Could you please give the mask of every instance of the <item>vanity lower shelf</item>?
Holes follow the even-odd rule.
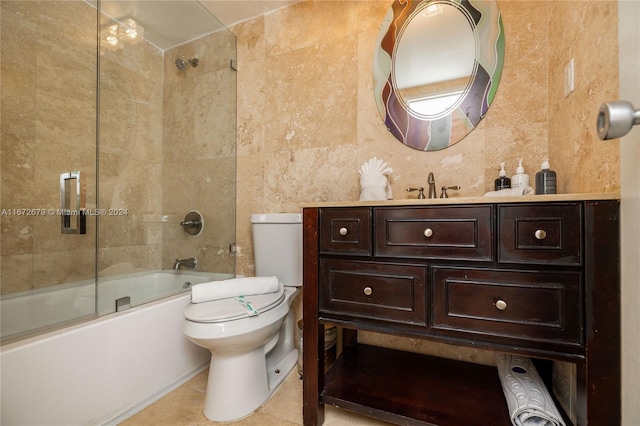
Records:
[[[320,402],[398,424],[440,426],[478,425],[511,426],[508,410],[497,371],[495,367],[486,366],[366,345],[347,346],[325,375],[325,385],[320,397]],[[566,424],[571,425],[570,421],[565,417]]]

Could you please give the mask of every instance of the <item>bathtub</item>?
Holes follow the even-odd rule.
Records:
[[[1,392],[0,425],[92,425],[115,424],[171,391],[207,367],[211,353],[187,340],[182,333],[183,308],[191,301],[187,283],[196,284],[200,282],[230,278],[232,275],[199,273],[182,271],[158,271],[150,273],[137,273],[100,280],[98,312],[102,315],[82,323],[2,346],[0,350],[0,386]],[[49,292],[40,292],[33,295],[31,308],[27,295],[5,299],[1,307],[3,327],[7,310],[29,310],[46,314],[51,301],[55,296]],[[63,287],[60,299],[70,303],[75,313],[88,309],[93,313],[95,308],[95,286],[82,284]],[[126,296],[130,297],[132,305],[141,305],[115,313],[115,300]],[[42,320],[38,315],[35,322]]]

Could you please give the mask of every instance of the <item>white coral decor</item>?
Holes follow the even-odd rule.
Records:
[[[387,175],[393,172],[391,168],[387,167],[387,163],[374,157],[362,165],[360,169],[360,181],[361,191],[359,200],[363,201],[370,200],[381,200],[392,199],[392,194],[391,187]]]

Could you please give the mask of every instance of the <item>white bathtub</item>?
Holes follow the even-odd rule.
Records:
[[[186,281],[193,283],[229,278],[231,275],[165,271],[100,280],[100,313],[113,312],[74,326],[2,346],[0,350],[0,384],[1,393],[0,424],[8,426],[19,425],[35,426],[113,424],[164,395],[205,368],[209,361],[210,352],[189,342],[182,334],[183,309],[189,302],[190,294],[181,289]],[[133,305],[150,297],[149,286],[160,287],[165,298],[120,312],[115,312],[115,299],[129,295]],[[95,299],[86,295],[88,290],[79,288],[75,298],[67,295],[76,309],[88,300]],[[42,299],[51,300],[52,295],[35,294],[36,311],[42,308]],[[4,328],[5,307],[3,299],[2,318]]]

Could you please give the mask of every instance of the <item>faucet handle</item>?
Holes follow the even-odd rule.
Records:
[[[410,192],[419,191],[419,193],[417,198],[420,199],[425,199],[424,190],[424,188],[423,187],[420,187],[416,188],[407,188],[407,192]]]
[[[442,191],[440,195],[440,198],[449,198],[448,193],[447,195],[447,190],[458,190],[462,188],[459,186],[444,186],[440,189],[442,189]]]

